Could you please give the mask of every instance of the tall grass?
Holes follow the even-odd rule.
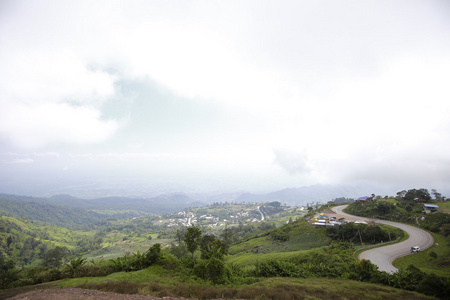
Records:
[[[430,299],[427,297],[416,293],[365,283],[351,281],[331,280],[305,280],[272,278],[247,287],[234,287],[195,285],[186,285],[168,286],[155,283],[141,284],[125,281],[97,283],[84,283],[78,287],[127,294],[136,294],[151,295],[159,297],[181,297],[199,299],[216,299],[220,298],[229,299],[237,298],[242,299],[262,299],[285,300],[310,299],[335,299],[339,300],[380,299],[394,300],[401,299]]]

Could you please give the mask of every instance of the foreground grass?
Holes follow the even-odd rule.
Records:
[[[100,278],[84,278],[64,280],[45,285],[35,286],[33,288],[71,288],[75,287],[92,289],[125,294],[138,294],[162,297],[184,297],[194,299],[215,299],[219,298],[264,299],[288,300],[295,299],[341,299],[345,300],[374,299],[432,299],[421,294],[373,284],[349,280],[344,280],[317,278],[266,278],[254,283],[246,285],[222,285],[216,286],[200,281],[196,281],[182,274],[176,276],[170,271],[152,267],[142,271],[130,273],[119,273]],[[9,296],[13,295],[13,291],[9,290]],[[0,292],[0,298],[6,295]],[[16,294],[25,292],[18,290]]]
[[[406,269],[411,264],[418,268],[422,271],[426,273],[433,274],[444,277],[450,278],[450,252],[449,241],[441,235],[435,233],[431,233],[435,241],[435,244],[429,248],[418,253],[419,254],[409,255],[405,256],[394,261],[393,264],[396,268],[402,269]],[[432,254],[435,253],[436,255]]]

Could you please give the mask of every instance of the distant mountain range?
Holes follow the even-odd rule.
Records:
[[[22,196],[6,194],[0,194],[0,199],[30,202],[35,202],[45,204],[74,208],[80,208],[88,210],[112,210],[116,211],[131,210],[152,214],[160,214],[169,213],[182,210],[189,206],[202,206],[206,204],[203,202],[196,201],[183,194],[171,194],[150,198],[113,197],[109,197],[93,199],[84,199],[78,198],[68,195],[56,195],[48,198],[40,197]]]
[[[335,186],[313,185],[297,188],[289,188],[264,194],[259,194],[243,193],[235,199],[235,202],[265,202],[278,201],[285,204],[293,206],[305,206],[309,203],[310,204],[319,202],[320,203],[325,203],[339,197],[350,197],[350,198],[363,196],[369,194],[370,188],[365,187],[359,188],[344,186]]]
[[[107,197],[91,199],[84,199],[65,194],[56,195],[49,197],[40,197],[22,196],[7,194],[0,194],[0,213],[13,216],[26,218],[51,224],[75,227],[110,218],[120,219],[149,214],[163,214],[181,211],[190,207],[199,207],[218,202],[250,203],[254,202],[259,203],[276,201],[291,206],[304,206],[319,203],[325,203],[336,198],[348,197],[353,198],[371,194],[374,189],[368,186],[360,187],[314,185],[297,188],[290,188],[262,194],[246,193],[191,194],[175,193],[156,196],[149,198],[127,197]]]
[[[66,195],[58,195],[47,198],[38,197],[22,196],[7,194],[0,194],[0,215],[6,215],[36,221],[42,222],[46,224],[57,225],[69,228],[79,228],[83,226],[110,218],[120,219],[133,217],[148,214],[161,214],[177,212],[184,209],[189,206],[204,206],[206,203],[195,201],[187,196],[179,194],[168,195],[145,199],[139,199],[123,197],[112,197],[93,199],[82,199]]]

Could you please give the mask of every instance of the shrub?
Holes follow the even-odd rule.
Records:
[[[195,265],[194,270],[194,274],[203,279],[210,280],[214,284],[220,283],[224,283],[226,279],[226,271],[225,264],[222,260],[215,257],[205,260],[201,260]]]
[[[443,299],[449,299],[450,295],[450,287],[449,280],[444,278],[439,277],[433,274],[428,274],[424,276],[424,277],[416,287],[416,291],[424,294]]]
[[[27,270],[24,272],[22,272],[20,277],[23,279],[30,279],[34,282],[32,283],[35,284],[53,281],[58,280],[64,278],[64,274],[60,269],[53,267],[36,267]]]
[[[70,277],[74,277],[76,271],[82,267],[85,264],[86,260],[85,258],[80,257],[69,261],[70,262],[65,265],[64,271],[68,273],[69,273]]]
[[[441,227],[446,228],[445,224],[450,224],[450,215],[440,212],[436,212],[438,213],[428,214],[425,218],[425,220],[421,222],[421,226],[426,229],[435,232],[440,232],[441,228]],[[445,236],[445,231],[444,234]]]
[[[429,254],[429,256],[433,258],[434,259],[436,259],[438,256],[436,252],[434,251],[430,251]]]
[[[266,277],[304,277],[302,273],[297,265],[291,262],[279,260],[268,260],[270,261],[260,262],[256,262],[256,268],[254,272],[255,276]]]
[[[414,266],[413,265],[409,265],[406,269],[407,270],[400,270],[396,273],[394,275],[395,279],[393,283],[393,286],[399,288],[414,291],[417,287],[420,282],[421,282],[425,275],[425,273],[424,273]]]
[[[289,235],[283,230],[279,228],[278,228],[271,231],[270,236],[276,241],[284,242],[288,240],[289,239]]]
[[[107,265],[90,264],[86,264],[76,270],[73,275],[74,278],[87,277],[101,277],[106,276],[112,273],[111,268]]]
[[[159,259],[161,255],[161,246],[158,242],[151,247],[149,249],[144,255],[145,257],[145,267],[147,267],[157,262]]]
[[[376,280],[378,273],[377,266],[373,264],[368,260],[364,259],[354,264],[349,275],[349,279],[351,279],[361,281],[376,281]]]

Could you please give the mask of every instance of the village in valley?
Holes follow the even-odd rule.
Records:
[[[273,201],[275,202],[263,203],[215,203],[209,206],[198,208],[189,208],[183,211],[165,215],[160,218],[159,225],[164,225],[168,227],[189,226],[195,225],[208,227],[213,229],[222,228],[226,226],[232,226],[241,223],[256,223],[264,221],[275,222],[279,224],[283,224],[305,215],[308,211],[307,207],[298,207],[282,205],[279,201]]]

